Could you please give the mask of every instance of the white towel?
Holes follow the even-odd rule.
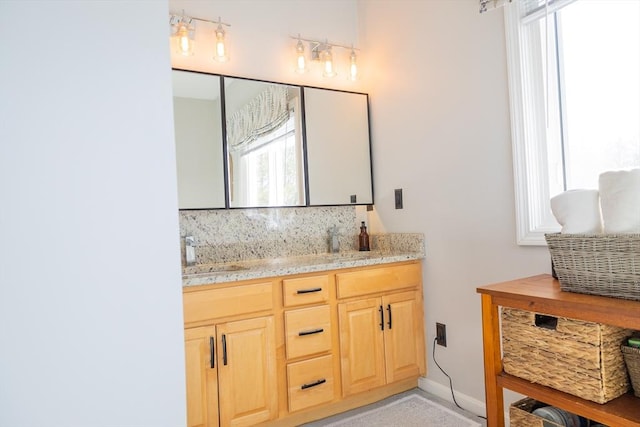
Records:
[[[552,212],[560,225],[562,226],[561,233],[570,234],[597,234],[602,232],[602,224],[599,200],[599,195],[597,190],[570,190],[553,197],[550,201]]]
[[[640,168],[626,171],[612,171],[602,173],[599,177],[599,187],[601,202],[601,208],[604,227],[604,232],[612,234],[619,233],[640,233]]]

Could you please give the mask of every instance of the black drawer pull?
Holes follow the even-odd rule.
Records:
[[[310,388],[326,383],[326,379],[320,379],[315,382],[307,384],[303,384],[301,387],[301,391],[302,390]]]
[[[297,334],[300,336],[312,335],[313,334],[321,333],[325,330],[323,328],[319,328],[317,329],[306,331],[301,331]]]
[[[320,288],[302,289],[297,290],[297,294],[302,294],[313,293],[322,291],[322,290],[321,286]]]
[[[210,337],[210,367],[211,369],[215,368],[215,341],[214,337]]]
[[[391,306],[389,303],[387,307],[388,313],[388,318],[389,316],[388,324],[388,328],[391,329],[392,329],[392,317]]]
[[[384,330],[384,313],[382,305],[379,306],[380,320],[380,327],[383,332]]]
[[[227,358],[227,349],[226,336],[224,333],[222,336],[223,358],[223,365],[226,366],[227,366],[228,361]]]

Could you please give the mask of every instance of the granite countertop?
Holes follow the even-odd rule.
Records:
[[[374,250],[365,252],[353,251],[346,251],[338,253],[332,253],[252,260],[227,263],[220,263],[202,264],[184,267],[182,279],[183,287],[256,279],[267,277],[282,276],[339,269],[383,264],[421,259],[425,256],[423,251],[378,251]]]

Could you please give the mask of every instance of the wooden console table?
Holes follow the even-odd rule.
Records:
[[[545,314],[606,324],[631,329],[640,330],[640,301],[632,301],[613,298],[580,294],[561,291],[557,280],[546,274],[496,284],[478,287],[477,292],[481,294],[482,308],[486,407],[488,427],[501,427],[505,426],[503,392],[505,388],[607,425],[617,427],[640,426],[640,398],[635,397],[631,392],[604,404],[599,404],[507,374],[503,370],[501,355],[501,341],[499,321],[499,306],[508,307]]]

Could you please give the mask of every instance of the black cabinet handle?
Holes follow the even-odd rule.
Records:
[[[227,351],[226,340],[226,336],[224,333],[222,336],[223,358],[223,365],[226,366],[227,364]]]
[[[319,328],[317,329],[306,331],[301,331],[297,334],[300,336],[312,335],[313,334],[321,333],[325,330],[323,328]]]
[[[388,318],[389,316],[388,324],[388,328],[391,329],[392,329],[392,316],[391,307],[389,303],[387,307],[388,313]]]
[[[214,337],[210,337],[210,366],[212,369],[215,368],[215,341]]]
[[[302,390],[314,387],[322,384],[326,382],[326,379],[320,379],[312,383],[307,384],[303,384],[301,387],[301,391]]]
[[[384,313],[382,305],[379,306],[380,318],[380,326],[382,331],[384,331]]]
[[[309,289],[303,289],[297,290],[297,294],[302,294],[313,293],[322,291],[322,288],[313,288]]]

